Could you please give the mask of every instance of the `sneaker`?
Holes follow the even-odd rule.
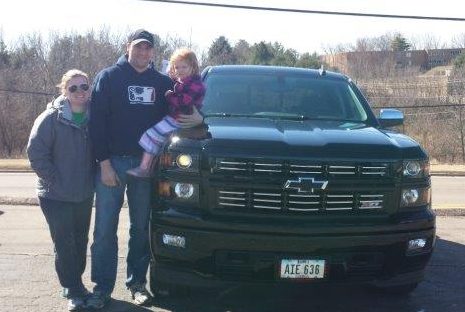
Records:
[[[152,297],[146,288],[144,284],[135,284],[129,288],[131,292],[132,298],[133,299],[135,304],[138,305],[145,305],[149,303],[151,301]]]
[[[69,297],[68,300],[68,311],[78,311],[87,307],[86,305],[85,298],[83,297]]]
[[[90,293],[87,289],[82,283],[79,289],[80,293],[74,295],[79,296],[86,298],[90,295]],[[70,288],[63,287],[61,293],[61,297],[65,299],[69,299],[70,297]]]
[[[151,170],[147,169],[144,169],[140,167],[136,167],[128,170],[125,172],[129,175],[138,178],[151,178],[152,176]]]
[[[102,309],[110,300],[112,295],[104,293],[100,291],[94,291],[89,297],[86,302],[86,306],[87,308],[96,309]]]

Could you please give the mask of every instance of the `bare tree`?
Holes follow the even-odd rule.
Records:
[[[438,37],[432,34],[423,34],[423,35],[411,37],[409,41],[412,50],[425,50],[442,49],[447,47],[447,45]]]
[[[461,34],[454,36],[451,42],[453,47],[456,48],[465,48],[465,33],[461,33]]]

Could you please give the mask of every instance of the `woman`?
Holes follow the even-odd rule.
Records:
[[[87,127],[87,109],[90,96],[89,79],[87,74],[79,70],[74,69],[65,73],[59,85],[62,94],[51,103],[47,105],[47,109],[37,117],[32,128],[27,148],[27,153],[32,168],[38,176],[37,192],[40,206],[48,223],[55,250],[55,267],[63,292],[68,299],[68,311],[75,311],[85,307],[85,303],[88,292],[84,286],[81,278],[85,268],[89,226],[93,201],[94,183],[93,161]]]

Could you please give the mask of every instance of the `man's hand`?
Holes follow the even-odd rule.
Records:
[[[114,169],[113,168],[109,159],[100,162],[101,172],[101,180],[104,185],[111,187],[115,187],[120,185],[120,181]]]
[[[176,119],[179,124],[181,128],[191,128],[199,125],[203,123],[203,117],[196,108],[194,105],[193,109],[193,113],[190,115],[180,114],[177,119]]]

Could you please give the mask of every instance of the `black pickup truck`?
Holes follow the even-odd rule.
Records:
[[[428,156],[414,140],[405,135],[385,128],[403,124],[403,114],[396,110],[386,109],[376,118],[363,95],[349,77],[327,71],[265,66],[218,66],[205,69],[202,74],[207,90],[203,109],[206,126],[174,134],[164,149],[157,173],[151,224],[151,287],[153,291],[163,287],[174,289],[181,287],[228,287],[244,283],[269,284],[294,284],[308,282],[367,284],[380,289],[404,294],[412,291],[422,279],[435,243],[435,215],[431,208],[431,187]]]

